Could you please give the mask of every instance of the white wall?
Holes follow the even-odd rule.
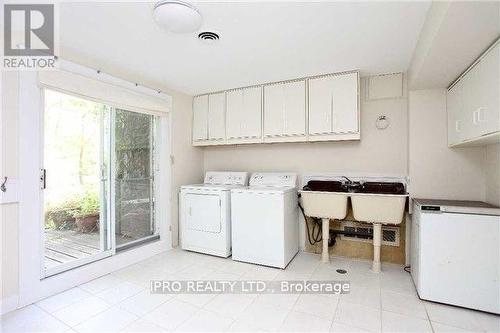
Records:
[[[172,172],[172,189],[171,196],[172,214],[171,218],[172,224],[172,245],[177,246],[179,241],[178,212],[178,194],[181,185],[203,182],[203,150],[198,147],[192,147],[191,133],[192,119],[192,97],[181,93],[170,91],[166,91],[173,97],[172,132],[172,155],[173,159]]]
[[[210,147],[205,148],[204,161],[205,171],[210,170],[259,171],[291,171],[301,174],[313,172],[325,172],[353,174],[407,175],[407,139],[408,135],[407,122],[407,98],[403,98],[361,102],[361,141],[355,141],[310,143],[287,143]],[[385,130],[377,130],[374,125],[378,115],[385,115],[390,119],[391,125]],[[361,96],[364,96],[364,80],[362,80],[362,86]]]
[[[500,144],[493,145],[486,146],[485,176],[486,186],[485,200],[489,203],[495,205],[500,206]]]
[[[410,91],[409,96],[409,164],[410,190],[412,197],[417,198],[476,200],[485,200],[485,178],[484,174],[485,152],[484,147],[466,148],[448,148],[447,137],[446,89],[434,89],[432,90],[424,90]]]

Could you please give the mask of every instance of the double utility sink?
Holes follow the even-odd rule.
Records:
[[[373,224],[373,238],[374,254],[372,270],[377,273],[381,271],[380,253],[383,224],[397,225],[401,223],[404,215],[406,200],[408,196],[404,184],[393,182],[354,182],[345,177],[346,181],[310,181],[300,192],[305,215],[322,219],[322,235],[328,235],[330,220],[343,220],[347,215],[349,197],[351,201],[353,215],[355,220]],[[328,236],[323,238],[322,262],[329,263],[328,245]]]
[[[351,201],[354,219],[364,222],[373,223],[392,224],[396,225],[401,223],[403,217],[406,200],[408,196],[402,183],[384,182],[366,182],[362,183],[356,182],[324,181],[310,181],[306,187],[300,192],[305,213],[308,216],[319,218],[325,218],[341,220],[345,218],[347,214],[348,202],[349,197]]]

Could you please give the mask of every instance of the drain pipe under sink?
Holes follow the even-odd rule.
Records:
[[[330,229],[329,227],[330,225],[330,219],[328,218],[322,218],[322,262],[325,263],[329,263],[329,237],[328,237]]]
[[[373,223],[373,251],[374,249],[373,256],[372,271],[375,273],[380,273],[381,271],[381,267],[380,254],[381,250],[382,230],[382,224],[380,223]]]

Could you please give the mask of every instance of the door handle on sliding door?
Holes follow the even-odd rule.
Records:
[[[42,190],[46,189],[46,169],[41,169],[40,172],[40,187]]]

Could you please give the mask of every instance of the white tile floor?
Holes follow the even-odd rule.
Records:
[[[3,316],[1,322],[2,332],[107,332],[222,331],[341,332],[500,332],[500,316],[422,301],[418,299],[409,274],[398,265],[384,265],[380,276],[369,272],[370,262],[333,258],[330,264],[321,264],[319,256],[301,252],[284,271],[177,250],[173,250],[111,274]],[[239,280],[243,279],[276,280],[296,280],[300,279],[319,280],[346,280],[351,282],[351,293],[343,295],[268,295],[219,294],[215,295],[151,295],[148,289],[150,279],[174,279]],[[337,268],[345,269],[349,272],[345,275],[336,273]]]

